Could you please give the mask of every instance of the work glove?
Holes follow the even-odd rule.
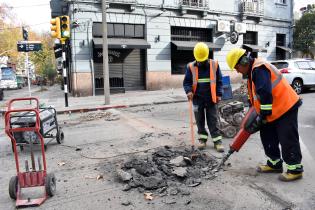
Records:
[[[245,130],[251,134],[252,134],[260,130],[261,126],[266,123],[266,121],[261,115],[257,115],[255,119],[251,119],[253,120],[245,125]]]
[[[217,96],[217,103],[218,103],[222,100],[221,96]]]
[[[190,92],[188,94],[187,92],[187,97],[189,101],[193,99],[193,94],[194,93]]]
[[[260,130],[261,126],[267,123],[267,121],[266,121],[264,116],[260,115],[259,114],[256,118],[254,123],[253,124],[253,128],[255,131],[255,132],[259,130]]]

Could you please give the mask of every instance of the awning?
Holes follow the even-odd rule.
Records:
[[[112,38],[108,38],[108,48],[111,49],[136,49],[134,48],[141,49],[147,49],[151,47],[149,43],[146,40],[142,39],[130,39]],[[103,43],[103,39],[101,38],[93,38],[93,41],[95,48],[102,48]]]
[[[177,50],[193,50],[194,46],[199,42],[193,41],[172,41],[172,45],[173,43],[177,48]],[[221,47],[220,46],[210,42],[203,42],[207,44],[210,49],[217,50],[221,50]]]
[[[264,48],[260,46],[256,45],[247,44],[243,44],[243,48],[248,49],[252,52],[267,52],[267,49]]]
[[[289,48],[282,46],[276,46],[276,48],[286,51],[290,53],[292,53],[292,50],[293,49]]]

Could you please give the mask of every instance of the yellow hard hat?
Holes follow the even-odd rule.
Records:
[[[209,53],[209,48],[205,43],[201,42],[200,42],[195,45],[193,53],[194,53],[194,58],[195,56],[196,61],[201,62],[202,62],[208,59]]]
[[[231,50],[230,50],[227,55],[226,57],[226,61],[231,70],[234,70],[235,66],[241,57],[245,54],[246,50],[244,49],[239,48],[235,48]]]

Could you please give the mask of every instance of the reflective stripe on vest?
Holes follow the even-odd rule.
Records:
[[[218,63],[210,59],[209,60],[210,74],[210,78],[203,78],[199,79],[198,76],[198,66],[195,66],[196,62],[195,61],[188,64],[189,68],[191,71],[193,79],[193,86],[192,84],[193,93],[195,94],[197,88],[197,84],[199,83],[203,83],[210,82],[210,85],[211,95],[213,103],[217,103],[216,90],[216,72],[218,67]]]
[[[210,83],[210,78],[204,78],[202,79],[198,79],[198,83]]]
[[[271,76],[272,90],[273,104],[266,104],[260,105],[260,99],[258,95],[256,95],[255,86],[254,81],[250,84],[248,79],[248,87],[249,93],[251,90],[250,97],[251,103],[253,104],[257,113],[260,113],[260,110],[272,110],[272,114],[266,117],[268,122],[274,121],[280,117],[290,109],[299,99],[298,95],[294,91],[287,81],[283,77],[276,67],[270,64],[259,58],[254,61],[251,74],[253,75],[253,71],[258,67],[264,65],[269,71]]]

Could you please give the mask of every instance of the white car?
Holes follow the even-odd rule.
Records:
[[[290,59],[288,60],[284,60],[272,61],[271,64],[272,64],[278,68],[283,75],[291,85],[296,92],[298,94],[299,94],[306,90],[310,88],[315,87],[315,62],[314,60],[306,59]]]

